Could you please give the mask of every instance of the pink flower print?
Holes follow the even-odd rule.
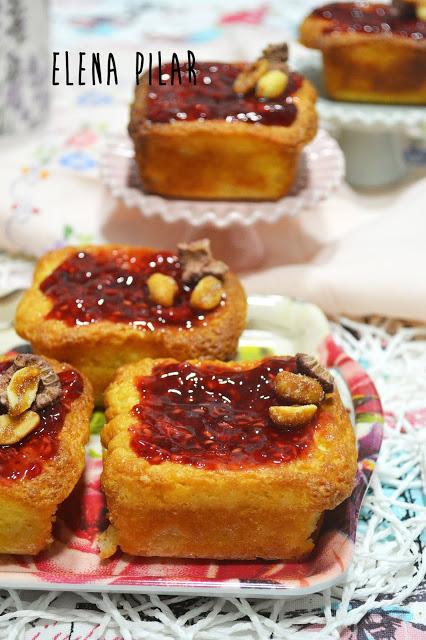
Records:
[[[66,141],[66,145],[78,148],[82,148],[90,146],[96,143],[97,139],[97,135],[92,130],[88,129],[81,129],[75,133]]]

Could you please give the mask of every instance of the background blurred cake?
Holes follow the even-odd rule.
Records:
[[[329,96],[338,100],[414,104],[426,104],[426,4],[421,1],[399,1],[393,4],[358,2],[331,3],[315,9],[303,22],[300,29],[300,40],[305,46],[318,49],[323,53],[325,87]]]

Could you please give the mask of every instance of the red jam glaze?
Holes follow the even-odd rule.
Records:
[[[296,371],[295,358],[271,358],[263,360],[257,367],[247,370],[229,370],[211,365],[198,368],[188,363],[160,365],[155,368],[152,376],[141,377],[137,382],[141,402],[132,408],[132,415],[138,418],[138,424],[130,427],[132,448],[139,455],[155,465],[167,461],[193,465],[200,468],[213,469],[222,466],[238,469],[265,464],[279,464],[289,462],[307,451],[312,441],[315,426],[319,422],[314,420],[299,429],[285,429],[276,427],[269,417],[268,411],[270,406],[282,404],[282,400],[276,395],[271,383],[276,374],[283,370]]]
[[[297,106],[292,96],[303,84],[303,76],[293,72],[289,74],[289,81],[285,92],[276,99],[258,99],[253,91],[243,96],[235,93],[232,86],[240,70],[238,66],[230,64],[201,62],[197,64],[196,85],[188,83],[187,71],[182,74],[182,84],[151,86],[148,91],[146,116],[149,121],[160,122],[224,119],[230,122],[242,122],[281,126],[290,126],[295,120],[297,113]],[[166,74],[170,75],[171,71],[170,64],[163,68],[162,78]]]
[[[130,324],[135,327],[151,330],[163,326],[170,325],[186,329],[206,321],[206,316],[211,315],[214,311],[204,315],[192,309],[189,304],[191,289],[182,283],[181,274],[181,267],[177,257],[167,252],[157,252],[141,249],[135,249],[128,253],[118,250],[100,250],[94,253],[80,252],[73,254],[54,270],[40,285],[41,291],[52,300],[53,306],[45,318],[60,320],[70,326],[85,325],[99,321],[107,321]],[[167,308],[153,304],[149,300],[146,282],[149,276],[157,272],[172,276],[179,284],[179,291],[173,306]]]
[[[330,26],[325,28],[322,32],[327,33],[341,31],[368,34],[389,33],[404,37],[409,37],[415,40],[421,40],[426,37],[426,22],[416,19],[415,14],[411,15],[403,14],[397,7],[387,4],[361,2],[341,2],[324,5],[313,11],[313,15],[330,21]]]
[[[66,370],[58,374],[62,387],[61,397],[54,403],[39,411],[41,421],[39,427],[17,444],[8,446],[0,446],[0,481],[8,481],[28,479],[33,479],[42,472],[44,463],[52,458],[58,453],[59,441],[58,437],[72,403],[83,393],[83,381],[80,375],[74,370]],[[0,373],[5,370],[11,365],[12,361],[0,363]]]

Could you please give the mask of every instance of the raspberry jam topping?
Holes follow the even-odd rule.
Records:
[[[216,312],[214,310],[204,314],[192,309],[189,303],[191,289],[182,283],[181,274],[181,267],[177,257],[167,252],[160,253],[143,249],[135,249],[127,253],[121,250],[104,250],[100,249],[93,253],[81,252],[73,254],[54,270],[40,285],[41,291],[52,300],[53,306],[45,318],[61,320],[69,326],[86,325],[99,321],[107,321],[130,324],[134,327],[150,330],[167,325],[188,329],[194,325],[206,322],[206,316]],[[167,308],[150,302],[146,282],[150,275],[158,272],[174,277],[179,287],[179,291],[172,306]],[[219,307],[225,305],[224,300]]]
[[[145,458],[152,464],[159,464],[165,461],[188,464],[207,469],[212,469],[222,466],[237,469],[269,463],[279,464],[291,461],[307,450],[313,438],[314,428],[318,423],[318,417],[306,425],[297,429],[277,428],[268,416],[269,406],[283,404],[276,394],[271,383],[277,373],[283,370],[296,371],[295,358],[271,358],[263,360],[257,367],[248,370],[230,369],[209,365],[198,367],[188,363],[160,365],[155,368],[152,375],[139,378],[137,384],[140,395],[140,403],[134,406],[131,413],[138,418],[138,424],[131,427],[131,444],[137,455]]]
[[[294,122],[297,114],[297,106],[292,96],[303,84],[303,76],[293,72],[289,74],[289,81],[285,92],[275,99],[258,99],[253,90],[244,96],[234,93],[233,84],[242,66],[220,63],[202,62],[197,64],[196,85],[190,84],[186,72],[182,74],[182,85],[178,84],[150,87],[148,93],[146,118],[154,123],[174,121],[224,119],[229,122],[237,122],[258,123],[266,125],[289,126]],[[163,75],[170,74],[170,65],[164,67]]]
[[[57,454],[59,446],[58,436],[64,423],[65,418],[70,409],[72,402],[78,398],[83,391],[83,382],[81,377],[75,370],[66,370],[58,374],[61,384],[61,396],[57,401],[38,412],[41,419],[39,426],[19,443],[7,446],[0,446],[0,480],[33,479],[42,472],[44,462],[50,460]],[[8,368],[13,362],[12,361],[0,363],[0,373]]]
[[[389,33],[404,37],[409,37],[415,40],[421,40],[426,37],[426,22],[416,19],[415,15],[403,14],[397,7],[387,4],[360,2],[339,2],[325,5],[315,10],[312,14],[326,20],[330,21],[330,26],[324,29],[324,33],[339,31],[368,34]]]

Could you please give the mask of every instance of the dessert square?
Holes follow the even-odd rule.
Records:
[[[311,552],[325,511],[334,508],[351,493],[354,483],[357,456],[353,428],[329,373],[305,353],[293,357],[274,357],[252,362],[188,361],[179,363],[171,359],[146,359],[120,369],[105,394],[107,422],[100,437],[105,448],[102,484],[106,496],[111,525],[101,540],[101,554],[106,558],[118,547],[133,555],[225,559],[300,559]]]
[[[52,542],[52,526],[57,508],[73,490],[83,471],[85,462],[85,445],[89,436],[89,422],[93,407],[93,393],[89,381],[71,366],[30,354],[0,356],[0,553],[15,554],[36,554]]]
[[[314,10],[303,22],[300,29],[300,40],[305,46],[321,50],[323,58],[325,87],[329,97],[339,100],[367,102],[413,104],[426,104],[426,19],[425,6],[421,1],[403,0],[391,4],[363,2],[342,2],[326,4]]]
[[[182,74],[182,84],[168,82],[165,86],[149,86],[147,74],[136,88],[130,116],[129,131],[134,143],[136,162],[145,191],[170,197],[204,199],[275,200],[287,194],[294,181],[302,148],[316,135],[317,121],[315,107],[316,93],[311,84],[301,75],[287,68],[287,47],[283,45],[271,45],[254,64],[212,62],[197,62],[196,67],[196,85],[190,84],[187,71]],[[164,68],[164,77],[171,77],[170,65]]]
[[[246,320],[246,297],[238,278],[221,262],[212,257],[208,239],[186,244],[180,244],[176,253],[121,245],[69,247],[49,252],[37,263],[31,288],[25,293],[17,311],[15,325],[17,333],[31,342],[34,352],[68,362],[88,376],[94,387],[96,404],[103,404],[102,393],[118,367],[146,356],[155,357],[171,356],[178,359],[211,357],[225,359],[233,357]]]

